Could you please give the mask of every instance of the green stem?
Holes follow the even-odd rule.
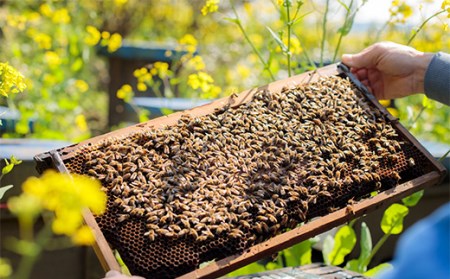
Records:
[[[362,265],[363,267],[367,267],[371,261],[373,257],[378,251],[386,241],[389,237],[391,234],[389,233],[384,235],[379,239],[379,240],[372,250],[370,254],[365,260]]]
[[[338,42],[335,49],[332,61],[332,63],[334,63],[336,59],[338,52],[339,51],[342,40],[342,39],[344,36],[344,30],[341,29],[341,33],[340,31],[339,34]],[[348,19],[350,14],[350,10],[353,4],[353,0],[350,3],[350,5],[347,10],[345,17],[343,26],[340,28],[345,28],[345,27],[347,24]]]
[[[354,218],[356,219],[352,219],[348,224],[349,227],[353,228],[354,224],[359,218]]]
[[[321,42],[320,61],[320,65],[322,68],[323,64],[323,59],[325,44],[326,36],[327,16],[329,8],[329,0],[326,0],[325,12],[323,17],[322,26],[322,38]]]
[[[442,162],[447,156],[450,152],[450,148],[438,161]]]
[[[381,36],[381,34],[386,28],[390,22],[391,20],[391,19],[390,17],[378,31],[376,34],[374,42],[378,42]]]
[[[52,235],[51,224],[49,221],[42,229],[39,233],[36,239],[37,249],[34,253],[27,255],[23,256],[20,262],[18,267],[17,272],[13,277],[15,279],[28,279],[35,263],[39,257],[44,247],[48,243]]]
[[[421,109],[418,114],[413,121],[411,121],[407,128],[407,129],[411,129],[412,127],[418,120],[421,116],[421,114],[425,111],[426,107],[424,106],[422,106]]]
[[[264,70],[266,70],[269,74],[272,80],[275,81],[275,78],[266,62],[264,60],[261,54],[255,46],[251,41],[242,25],[235,7],[232,1],[230,1],[230,5],[236,18],[235,24],[236,23],[244,36],[245,39],[255,53],[258,57],[260,61],[264,66]]]
[[[447,11],[443,10],[442,10],[434,14],[429,17],[423,22],[422,23],[419,27],[420,28],[417,28],[413,34],[409,39],[407,43],[408,46],[416,36],[430,20],[435,17]]]
[[[289,3],[286,2],[286,6],[287,20],[286,24],[287,26],[287,51],[286,56],[287,54],[287,60],[288,76],[291,77],[291,53],[290,49],[291,45],[291,31],[292,23],[290,17],[290,7]]]

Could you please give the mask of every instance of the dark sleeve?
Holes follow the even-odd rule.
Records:
[[[439,52],[434,55],[429,65],[425,75],[424,85],[424,89],[425,93],[429,98],[440,102],[447,105],[450,105],[450,54]]]

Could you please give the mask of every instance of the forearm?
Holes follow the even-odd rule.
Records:
[[[435,100],[447,105],[450,105],[450,54],[440,52],[435,54],[432,59],[425,74],[424,83],[424,91],[427,96],[431,99]]]

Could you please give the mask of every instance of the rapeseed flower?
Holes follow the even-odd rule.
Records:
[[[40,13],[45,16],[50,18],[50,16],[51,18],[53,14],[53,10],[47,3],[43,3],[45,4],[42,4],[39,8]]]
[[[80,114],[76,116],[75,119],[76,126],[80,129],[80,131],[84,132],[88,130],[88,127],[86,119],[84,115],[82,114]]]
[[[190,34],[186,34],[179,40],[179,44],[181,44],[189,53],[193,53],[197,50],[196,49],[198,43],[194,36]]]
[[[389,10],[393,22],[405,23],[407,19],[413,15],[413,10],[411,6],[406,3],[406,1],[400,0],[393,0],[391,6]]]
[[[8,203],[13,213],[16,213],[20,218],[27,214],[40,214],[42,209],[55,213],[54,214],[52,225],[52,229],[55,234],[62,234],[71,237],[73,242],[77,244],[92,244],[94,240],[92,232],[88,233],[84,224],[83,225],[82,211],[88,208],[96,215],[102,214],[106,208],[106,194],[102,191],[100,182],[88,177],[74,174],[70,175],[60,173],[50,170],[44,173],[40,178],[32,177],[27,179],[22,186],[23,192],[20,196],[15,199],[11,199]]]
[[[54,23],[61,24],[66,24],[70,22],[71,20],[71,18],[67,9],[63,8],[61,9],[59,9],[54,12],[51,18]]]
[[[46,51],[45,54],[44,59],[45,61],[51,69],[56,69],[62,63],[62,59],[60,57],[56,52],[52,51]]]
[[[212,13],[217,11],[218,9],[218,5],[220,1],[218,0],[207,0],[201,10],[202,15],[207,15],[208,13]]]
[[[124,84],[117,92],[116,94],[117,98],[122,99],[126,102],[132,101],[131,100],[134,94],[133,93],[132,87],[128,84]]]
[[[99,30],[95,27],[90,25],[86,27],[87,35],[84,40],[85,43],[90,46],[94,46],[97,45],[101,38],[101,34]]]
[[[89,86],[86,81],[78,79],[76,79],[74,84],[77,90],[83,93],[87,91],[89,88]]]
[[[23,75],[14,68],[7,63],[0,62],[0,95],[7,97],[11,94],[15,94],[24,91],[26,88],[26,86]]]
[[[114,52],[121,47],[122,43],[122,37],[121,35],[117,33],[113,33],[109,38],[108,42],[107,43],[107,48],[108,52]]]
[[[201,56],[197,55],[193,57],[191,58],[193,59],[188,60],[188,64],[187,62],[188,67],[190,67],[196,70],[197,71],[205,69],[205,64]]]

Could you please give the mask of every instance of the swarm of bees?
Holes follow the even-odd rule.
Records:
[[[399,171],[415,164],[414,158],[406,158],[402,150],[409,143],[403,141],[383,114],[372,106],[346,79],[332,76],[322,78],[316,82],[284,89],[280,92],[258,91],[250,101],[237,106],[226,106],[209,115],[195,117],[185,114],[180,117],[177,124],[160,129],[144,130],[122,139],[111,138],[104,140],[96,145],[79,151],[84,163],[81,171],[100,180],[117,213],[115,217],[118,225],[135,220],[145,222],[146,230],[143,235],[151,242],[158,238],[180,239],[185,238],[201,243],[222,235],[232,238],[245,238],[248,244],[261,242],[289,228],[293,228],[312,217],[344,207],[349,200],[383,187],[387,181],[393,186],[401,179]],[[390,170],[395,164],[397,172]]]

